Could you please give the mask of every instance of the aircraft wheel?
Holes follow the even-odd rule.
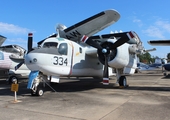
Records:
[[[163,75],[166,77],[167,76],[166,71]]]
[[[35,93],[32,89],[31,91],[31,95],[34,96],[36,96],[36,91]]]
[[[18,84],[18,78],[15,76],[10,76],[8,80],[8,84],[12,84],[14,79],[15,80],[16,80]]]
[[[40,87],[38,87],[35,93],[32,89],[31,91],[31,95],[34,96],[43,96],[44,92],[44,90]]]
[[[37,96],[42,96],[44,94],[44,90],[42,88],[38,88],[36,92]]]
[[[127,81],[125,76],[121,76],[119,79],[119,86],[127,87]]]

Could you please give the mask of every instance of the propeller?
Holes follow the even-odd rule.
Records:
[[[28,44],[27,48],[28,48],[27,54],[32,50],[32,46],[33,38],[32,39],[33,34],[32,33],[28,33]]]
[[[103,83],[104,85],[108,85],[109,83],[109,76],[108,69],[109,65],[108,64],[108,60],[110,53],[111,50],[115,49],[125,43],[132,39],[136,38],[135,37],[134,33],[131,31],[129,32],[120,33],[110,34],[100,35],[88,37],[84,35],[83,36],[81,39],[81,41],[93,47],[98,49],[98,51],[102,51],[101,52],[104,56],[104,60],[105,60],[104,64],[103,79]],[[106,45],[102,47],[103,46],[93,40],[98,39],[108,39],[114,37],[118,38],[118,39],[115,43],[111,44],[106,44]]]
[[[32,33],[28,33],[28,44],[27,49],[28,49],[26,54],[27,54],[34,49],[32,47],[33,37],[32,38],[33,34]],[[15,71],[21,67],[24,63],[24,59],[22,59],[19,64],[15,66]]]

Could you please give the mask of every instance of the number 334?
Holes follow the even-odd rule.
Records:
[[[56,60],[52,63],[55,65],[64,65],[64,63],[67,67],[67,58],[60,57],[56,56],[54,56],[54,60]]]

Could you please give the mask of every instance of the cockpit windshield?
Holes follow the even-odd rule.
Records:
[[[56,42],[45,42],[43,46],[43,48],[46,48],[49,47],[47,48],[52,47],[56,47],[57,48],[58,43]]]

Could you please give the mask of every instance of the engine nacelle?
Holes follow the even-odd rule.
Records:
[[[109,51],[109,56],[108,65],[113,68],[123,68],[128,65],[129,61],[129,44],[126,43],[116,48]],[[116,41],[113,39],[109,39],[108,41],[101,44],[102,47],[107,48],[107,46],[111,46],[111,44],[112,44]],[[98,57],[101,63],[104,64],[104,56],[102,52],[100,51],[98,51]]]
[[[115,68],[123,68],[128,65],[129,61],[129,52],[128,47],[129,49],[129,44],[126,43],[121,46],[117,48],[117,53],[114,59],[110,60],[108,63],[109,66]]]

